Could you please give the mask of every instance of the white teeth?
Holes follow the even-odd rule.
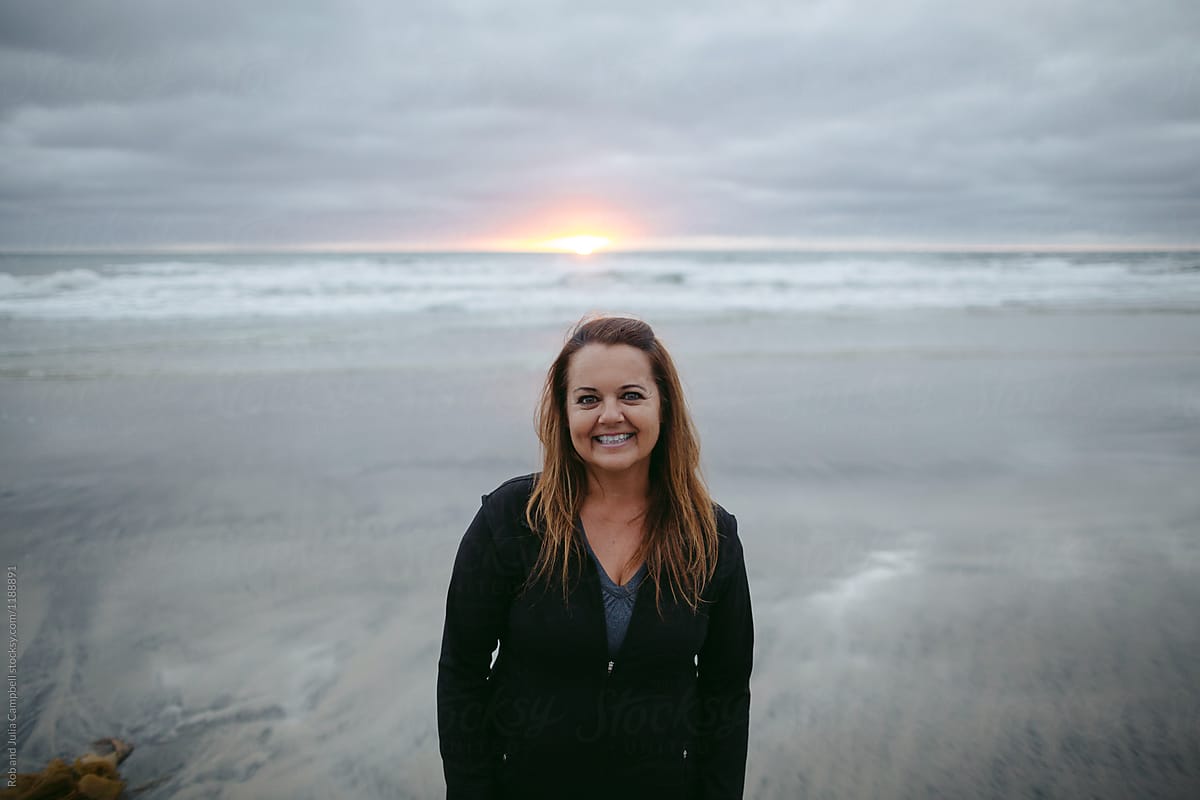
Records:
[[[627,440],[633,436],[632,432],[623,434],[609,435],[602,435],[595,438],[602,444],[617,444]]]

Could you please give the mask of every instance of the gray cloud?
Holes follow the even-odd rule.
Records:
[[[1200,241],[1200,206],[1200,7],[1189,0],[1117,2],[809,2],[604,4],[588,9],[577,3],[183,2],[48,3],[8,0],[0,9],[0,247],[164,246],[188,244],[259,246],[373,242],[457,245],[555,232],[535,225],[568,224],[573,209],[582,225],[629,224],[650,238],[773,237],[797,241],[1012,242],[1147,244]]]

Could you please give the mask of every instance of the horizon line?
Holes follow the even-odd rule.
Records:
[[[500,246],[403,245],[392,243],[281,245],[254,246],[242,245],[185,244],[150,246],[105,246],[0,248],[0,255],[10,256],[33,255],[260,255],[305,254],[353,255],[416,254],[562,255],[589,258],[607,254],[752,252],[871,253],[1137,253],[1200,252],[1200,243],[1157,243],[1153,244],[1109,243],[1005,243],[963,244],[932,242],[921,243],[775,242],[730,240],[724,243],[710,242],[683,242],[637,243],[626,246],[605,247],[584,256],[564,249]]]

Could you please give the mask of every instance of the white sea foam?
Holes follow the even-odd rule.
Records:
[[[811,312],[849,310],[997,308],[1200,309],[1200,273],[1197,254],[998,255],[697,253],[689,254],[604,254],[588,258],[502,254],[219,256],[166,259],[58,256],[50,260],[6,255],[0,264],[0,315],[25,319],[202,319],[226,317],[290,317],[428,312],[473,312],[553,318],[585,308],[619,308],[644,312]]]

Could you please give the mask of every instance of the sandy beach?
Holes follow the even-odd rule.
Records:
[[[740,519],[755,605],[757,632],[747,798],[1198,797],[1200,782],[1200,316],[1188,313],[1041,313],[1019,310],[679,316],[654,324],[677,358],[704,443],[705,471],[717,499]],[[139,746],[123,770],[131,786],[162,778],[143,798],[438,797],[443,793],[433,700],[444,593],[456,544],[486,490],[538,466],[531,417],[541,378],[569,322],[497,326],[416,315],[320,322],[82,324],[6,319],[0,390],[0,522],[5,556],[19,574],[21,769],[33,768],[100,735],[123,735]]]

